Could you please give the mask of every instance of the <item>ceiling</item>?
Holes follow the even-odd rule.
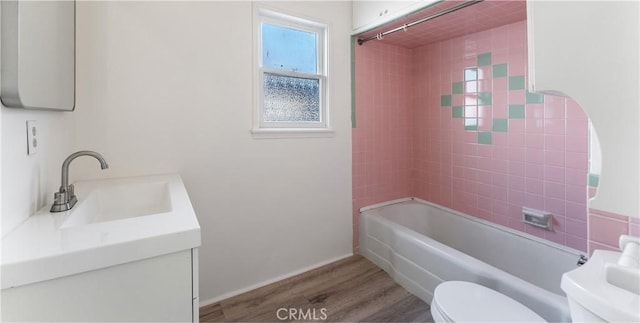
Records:
[[[395,33],[384,36],[383,42],[406,48],[415,48],[432,43],[482,31],[504,25],[524,20],[526,19],[526,0],[486,0],[481,2],[436,18]],[[401,18],[383,26],[358,35],[358,39],[363,39],[418,20],[463,3],[464,1],[454,1],[446,0]]]

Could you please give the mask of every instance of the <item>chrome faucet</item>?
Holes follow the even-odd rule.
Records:
[[[108,165],[105,159],[99,153],[92,151],[79,151],[72,154],[65,159],[62,165],[61,185],[58,192],[54,193],[54,202],[49,212],[61,212],[70,210],[77,202],[77,198],[74,193],[74,186],[69,184],[69,167],[71,162],[76,158],[82,156],[90,156],[96,158],[100,163],[101,169],[107,169]]]

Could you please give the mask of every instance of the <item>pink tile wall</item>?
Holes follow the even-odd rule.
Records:
[[[592,254],[595,249],[614,250],[619,252],[619,235],[626,234],[636,236],[640,236],[640,219],[636,218],[630,218],[625,216],[590,208],[589,211],[589,253]]]
[[[478,82],[467,82],[465,88],[492,93],[492,104],[464,112],[478,118],[478,130],[465,130],[463,118],[452,118],[452,107],[441,107],[441,95],[452,95],[452,105],[457,106],[475,100],[475,94],[452,94],[452,82],[463,81],[463,69],[477,66],[477,54],[491,52],[493,64],[508,64],[508,76],[527,75],[526,23],[523,21],[477,33],[412,49],[408,49],[373,41],[363,46],[356,46],[356,126],[353,130],[353,201],[354,251],[358,250],[357,214],[360,207],[398,198],[414,196],[475,216],[584,251],[588,249],[587,222],[587,172],[588,118],[574,100],[545,95],[543,104],[526,104],[526,90],[510,90],[508,77],[492,77],[492,66],[478,66],[480,76]],[[550,232],[521,223],[521,210],[523,206],[549,211],[554,214],[554,231]],[[525,104],[525,118],[509,119],[509,104]],[[493,118],[508,119],[508,132],[497,132],[492,129]],[[492,144],[478,144],[478,131],[491,132]]]
[[[462,118],[452,118],[452,107],[441,107],[440,95],[452,95],[452,106],[464,105],[475,93],[452,94],[452,83],[462,81],[465,68],[477,67],[477,54],[492,52],[492,64],[508,64],[508,76],[527,75],[526,23],[524,21],[421,47],[414,50],[415,82],[416,93],[413,106],[414,148],[412,163],[412,188],[415,196],[503,225],[581,250],[587,251],[587,171],[588,119],[580,107],[572,100],[546,95],[542,104],[526,104],[525,90],[510,90],[508,77],[492,77],[491,66],[479,67],[479,79],[475,88],[492,93],[492,105],[479,107],[469,113],[479,116],[478,131],[491,132],[492,144],[479,144],[477,131],[465,130]],[[554,213],[554,232],[523,224],[520,210],[524,206]],[[525,104],[525,119],[509,119],[509,104]],[[508,132],[492,131],[492,118],[508,119]]]
[[[629,218],[629,234],[633,236],[640,236],[640,218]]]
[[[411,50],[376,42],[372,42],[364,46],[357,46],[355,71],[356,75],[356,127],[352,131],[353,159],[353,204],[354,248],[356,252],[358,247],[357,221],[358,211],[361,207],[385,201],[411,196],[409,181],[411,146],[411,128],[409,123],[411,108]]]

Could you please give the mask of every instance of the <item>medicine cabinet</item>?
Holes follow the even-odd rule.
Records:
[[[41,109],[67,111],[72,111],[75,106],[75,1],[41,1],[9,0],[1,2],[1,86],[0,97],[4,106],[14,108]]]

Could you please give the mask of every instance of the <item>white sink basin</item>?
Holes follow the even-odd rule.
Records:
[[[78,202],[70,211],[54,213],[49,212],[50,205],[46,205],[17,228],[2,239],[1,268],[1,289],[24,285],[162,255],[194,248],[200,246],[200,228],[182,180],[178,175],[154,175],[150,176],[75,182],[74,186]]]
[[[120,220],[136,217],[171,212],[172,207],[168,182],[164,181],[150,182],[114,182],[99,186],[87,193],[87,197],[80,197],[79,203],[71,210],[69,211],[69,215],[60,228],[63,229],[81,225]],[[82,184],[79,183],[81,191],[83,188]]]

